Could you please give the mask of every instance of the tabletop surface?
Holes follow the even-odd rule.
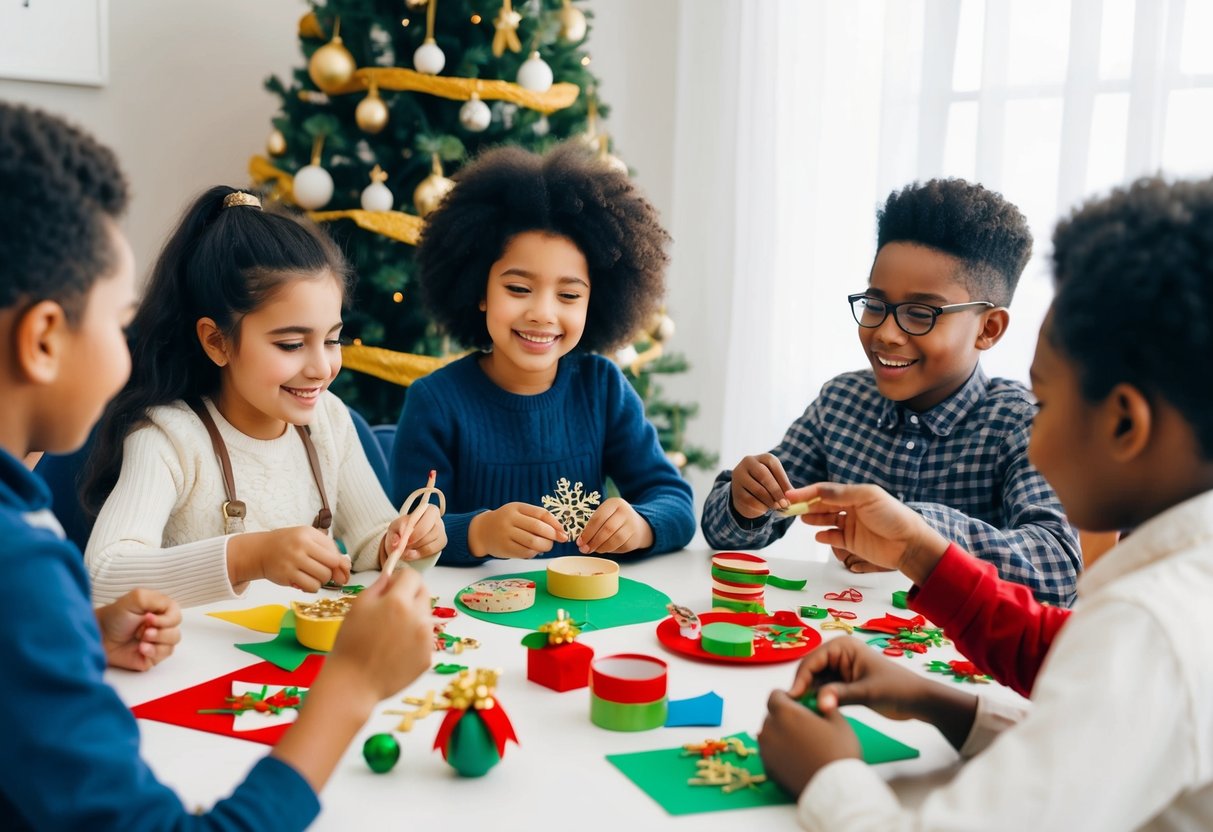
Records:
[[[398,695],[379,706],[348,750],[321,795],[323,810],[313,829],[348,830],[361,823],[364,829],[449,828],[458,823],[484,825],[494,829],[733,829],[739,823],[772,830],[797,828],[792,804],[672,817],[606,761],[606,755],[669,748],[744,731],[757,735],[770,691],[790,685],[797,662],[743,666],[696,661],[667,651],[656,638],[657,621],[583,633],[578,640],[592,647],[598,657],[626,651],[659,657],[669,664],[669,699],[676,700],[714,691],[724,698],[723,724],[718,728],[691,727],[624,733],[603,730],[590,723],[588,689],[558,693],[526,680],[526,650],[519,641],[527,631],[460,615],[448,625],[447,632],[480,640],[481,648],[458,655],[435,654],[434,660],[503,670],[497,693],[521,744],[508,746],[502,761],[483,778],[461,779],[431,747],[442,716],[420,720],[410,733],[394,733],[403,751],[398,765],[385,775],[373,774],[361,757],[361,744],[370,734],[392,731],[400,719],[382,711],[403,706]],[[239,600],[184,610],[183,639],[172,658],[145,674],[109,670],[107,678],[131,707],[255,663],[257,658],[233,647],[235,643],[273,638],[206,615],[211,611],[240,609],[313,597],[260,580]],[[143,754],[159,778],[176,790],[188,807],[208,807],[231,792],[268,746],[140,719]],[[908,580],[896,573],[857,575],[847,572],[821,546],[811,542],[766,552],[773,575],[809,580],[803,591],[766,588],[766,607],[772,611],[810,604],[852,609],[860,622],[889,613],[913,615],[892,605],[892,591],[908,588]],[[956,754],[937,731],[926,723],[887,720],[861,706],[844,712],[920,750],[920,758],[878,766],[908,801],[920,798],[923,786],[955,767]],[[690,549],[622,566],[622,577],[645,582],[696,611],[710,610],[710,550]],[[426,573],[426,584],[442,605],[453,606],[453,594],[475,580],[494,575],[545,569],[546,561],[493,561],[473,569],[437,567]],[[929,660],[960,657],[949,643],[901,661],[923,673]],[[424,673],[402,696],[444,690],[449,676]],[[841,604],[822,597],[851,586],[862,591],[863,602]],[[1008,688],[982,684],[981,693],[1018,700]],[[369,583],[378,572],[354,576],[352,583]]]

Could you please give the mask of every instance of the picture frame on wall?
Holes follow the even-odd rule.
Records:
[[[75,85],[104,86],[108,80],[108,0],[0,0],[0,78]]]

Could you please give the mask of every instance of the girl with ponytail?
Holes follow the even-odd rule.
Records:
[[[256,196],[222,186],[209,189],[192,203],[158,259],[131,327],[131,380],[105,411],[81,487],[84,505],[99,513],[85,553],[97,602],[117,597],[135,585],[159,588],[186,606],[237,597],[251,580],[261,578],[313,592],[327,582],[345,583],[352,566],[335,545],[333,535],[345,541],[354,570],[380,568],[405,525],[383,492],[362,449],[347,408],[327,390],[340,368],[341,308],[352,278],[341,252],[321,230],[297,216],[262,209]],[[442,521],[431,505],[405,544],[404,559],[417,569],[430,565],[447,541]]]

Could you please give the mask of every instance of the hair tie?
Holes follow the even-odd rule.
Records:
[[[224,197],[222,207],[226,209],[238,205],[243,206],[254,207],[259,210],[263,207],[260,200],[256,195],[241,191],[235,191]]]

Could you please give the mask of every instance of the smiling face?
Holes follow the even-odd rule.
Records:
[[[327,389],[341,368],[340,332],[343,294],[341,283],[329,272],[289,278],[269,300],[240,320],[238,343],[204,332],[206,318],[199,322],[199,334],[211,358],[222,367],[220,392],[215,405],[226,419],[244,434],[261,440],[280,437],[288,424],[305,425],[311,422],[321,393]]]
[[[482,369],[497,385],[510,392],[521,394],[534,394],[549,389],[555,378],[559,360],[577,345],[584,331],[589,304],[590,282],[586,257],[568,238],[530,230],[514,236],[507,244],[501,256],[490,268],[482,309],[486,314],[486,325],[493,344],[492,352],[482,359]]]
[[[900,329],[891,313],[878,328],[858,327],[859,337],[873,370],[880,394],[922,413],[954,394],[969,378],[977,364],[979,352],[995,344],[1005,328],[1006,310],[976,308],[938,316],[934,328],[925,335],[910,335]],[[964,264],[958,258],[932,248],[896,241],[882,246],[874,261],[866,293],[890,303],[919,302],[938,307],[983,299],[971,297],[959,273]]]

